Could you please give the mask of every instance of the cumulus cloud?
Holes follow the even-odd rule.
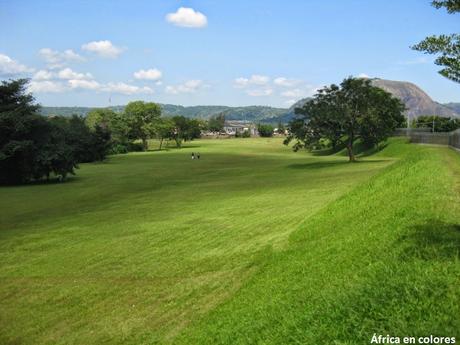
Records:
[[[70,88],[73,89],[77,89],[96,90],[100,90],[101,88],[101,84],[94,80],[73,79],[72,79],[71,79],[67,81]]]
[[[33,69],[26,66],[12,59],[8,56],[3,54],[0,54],[0,75],[6,76],[10,76],[32,71]]]
[[[267,85],[270,83],[270,79],[268,76],[262,75],[252,75],[252,76],[248,78],[242,77],[236,78],[234,81],[234,87],[237,88],[245,88],[249,86],[254,85],[262,86]]]
[[[364,73],[360,73],[357,77],[360,78],[362,78],[366,79],[370,78],[370,76]]]
[[[176,12],[167,14],[166,17],[166,21],[180,27],[193,28],[201,28],[207,26],[207,17],[203,13],[196,11],[192,8],[180,7]]]
[[[296,89],[287,90],[283,92],[281,92],[281,96],[289,98],[298,98],[305,97],[307,93],[305,90],[302,90],[298,88]]]
[[[58,77],[61,79],[70,80],[74,79],[78,80],[93,79],[93,76],[89,73],[81,73],[75,72],[71,69],[70,68],[66,68],[58,72]]]
[[[39,81],[42,80],[50,80],[55,78],[55,76],[53,72],[46,70],[39,70],[33,75],[32,79],[35,80]]]
[[[146,80],[157,80],[161,79],[162,75],[162,72],[159,70],[155,68],[151,69],[145,70],[142,69],[134,73],[134,77],[135,79]]]
[[[48,67],[53,69],[57,68],[61,68],[69,63],[74,62],[81,62],[86,60],[81,56],[70,49],[68,49],[63,52],[56,51],[49,48],[43,48],[39,50],[39,55],[44,59],[48,66]]]
[[[130,85],[122,82],[117,82],[119,83],[109,83],[101,89],[104,91],[123,94],[127,95],[140,94],[150,94],[154,92],[152,88],[146,87],[139,87],[134,85]]]
[[[246,92],[249,96],[256,97],[265,96],[269,96],[273,94],[273,89],[267,88],[269,89],[257,89],[247,90]]]
[[[189,93],[194,93],[201,89],[204,85],[202,80],[189,80],[182,84],[176,85],[170,85],[165,88],[165,92],[170,94]]]
[[[124,49],[113,45],[111,41],[107,40],[102,40],[100,41],[93,41],[82,45],[82,50],[97,54],[99,56],[105,58],[116,58],[122,53]]]
[[[287,87],[293,87],[301,83],[301,81],[299,80],[294,79],[290,79],[283,77],[276,77],[273,82],[276,86]]]
[[[28,86],[28,90],[33,93],[58,93],[66,91],[67,89],[66,85],[65,85],[61,82],[52,81],[48,80],[32,80]]]

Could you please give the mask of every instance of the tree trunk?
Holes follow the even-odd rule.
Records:
[[[148,150],[148,143],[146,138],[142,138],[143,150],[146,151]]]
[[[160,152],[162,148],[163,138],[160,139],[160,144],[159,148]]]
[[[356,161],[355,156],[353,150],[354,133],[352,132],[350,136],[349,137],[347,145],[347,149],[349,158],[349,162],[354,162]]]
[[[349,142],[347,145],[347,149],[350,163],[351,162],[355,162],[356,161],[353,151],[353,147],[352,143]]]

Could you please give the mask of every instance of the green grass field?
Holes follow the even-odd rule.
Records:
[[[410,145],[395,139],[380,153],[361,158],[359,163],[349,164],[343,155],[314,156],[305,152],[294,153],[277,139],[196,140],[181,149],[114,156],[104,163],[81,165],[76,177],[65,183],[0,188],[0,344],[143,344],[166,343],[215,344],[368,344],[373,334],[460,336],[460,154],[446,148]],[[191,151],[201,153],[202,159],[191,161]]]

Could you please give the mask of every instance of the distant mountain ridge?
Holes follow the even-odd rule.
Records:
[[[276,123],[280,121],[286,123],[294,117],[295,109],[302,106],[312,98],[306,97],[298,101],[289,108],[279,108],[267,106],[243,106],[239,107],[221,106],[186,106],[167,104],[159,104],[162,108],[162,112],[165,116],[182,115],[186,117],[206,119],[219,114],[223,114],[229,120],[243,120],[255,122],[267,122]],[[410,119],[423,115],[436,115],[444,117],[460,117],[460,103],[453,103],[441,104],[434,101],[421,89],[413,83],[402,81],[396,81],[374,78],[372,84],[389,92],[403,101],[407,109],[406,114]],[[82,116],[86,116],[93,108],[89,107],[49,107],[43,106],[41,112],[44,116],[55,115],[70,116],[74,114]],[[111,106],[113,110],[119,112],[124,110],[124,106]]]

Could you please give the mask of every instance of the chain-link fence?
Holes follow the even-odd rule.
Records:
[[[410,138],[410,142],[414,143],[425,144],[430,144],[450,146],[460,150],[460,129],[452,132],[430,132],[430,129],[425,128],[415,129],[401,128],[396,130],[395,135],[398,136],[406,136]]]

